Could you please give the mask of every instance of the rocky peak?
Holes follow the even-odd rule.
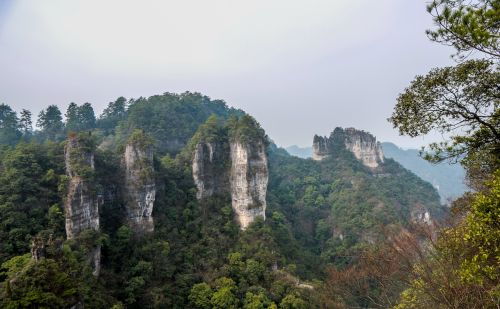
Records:
[[[123,159],[125,170],[126,208],[128,221],[131,226],[137,233],[150,232],[154,231],[154,223],[152,215],[156,192],[156,187],[154,175],[153,154],[153,148],[151,143],[148,143],[147,137],[141,132],[134,132],[126,146]]]
[[[340,149],[337,147],[343,147],[353,153],[355,157],[359,160],[366,166],[372,168],[376,168],[379,164],[384,162],[383,152],[380,144],[373,135],[367,132],[353,128],[348,128],[344,129],[337,127],[330,135],[330,137],[325,137],[315,136],[313,142],[313,160],[322,160],[330,156]]]

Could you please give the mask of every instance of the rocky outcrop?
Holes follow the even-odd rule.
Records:
[[[69,178],[67,192],[65,199],[65,222],[67,239],[71,239],[79,236],[82,231],[89,229],[99,231],[99,206],[96,192],[90,180],[94,170],[94,154],[90,139],[84,138],[82,134],[70,137],[67,141],[65,148],[65,159],[66,173]],[[94,266],[94,275],[98,276],[100,269],[100,246],[96,246],[88,256]]]
[[[45,254],[45,246],[44,242],[42,238],[37,236],[32,238],[31,249],[31,256],[33,260],[38,262]]]
[[[228,174],[224,166],[228,156],[227,151],[221,143],[213,142],[201,142],[196,145],[192,162],[193,179],[197,189],[197,198],[200,200],[215,195],[228,193]]]
[[[265,219],[266,201],[266,196],[268,180],[268,174],[267,157],[265,151],[265,146],[263,141],[259,141],[255,143],[243,143],[238,141],[230,142],[231,171],[230,172],[230,184],[232,203],[232,207],[236,215],[236,218],[242,229],[244,229],[259,216]]]
[[[194,146],[192,158],[192,165],[193,179],[197,189],[197,198],[201,200],[216,195],[224,197],[230,197],[235,217],[241,229],[245,229],[258,217],[265,219],[267,185],[268,181],[268,171],[266,149],[266,138],[264,132],[252,117],[245,115],[238,119],[232,119],[224,126],[214,117],[210,117],[205,124],[200,127],[192,142]]]
[[[429,210],[423,207],[415,207],[411,212],[410,218],[411,217],[412,222],[419,225],[425,225],[430,226],[434,223]]]
[[[330,152],[329,140],[327,137],[323,137],[316,135],[315,134],[313,141],[313,151],[312,156],[313,160],[315,160],[319,161],[329,156]]]
[[[371,168],[375,168],[379,166],[379,164],[384,162],[383,152],[380,144],[373,135],[367,132],[358,130],[351,128],[344,129],[340,128],[336,128],[331,134],[329,138],[325,137],[315,136],[313,143],[313,160],[322,160],[339,151],[338,147],[343,147],[353,153],[355,157],[359,160],[366,166]]]
[[[354,154],[356,158],[362,162],[366,166],[373,168],[378,167],[379,163],[383,163],[384,159],[383,152],[380,144],[373,135],[369,133],[364,131],[360,131],[353,128],[346,128],[345,131],[345,144],[346,148]]]
[[[230,194],[234,213],[237,221],[243,230],[259,216],[265,218],[267,183],[268,185],[268,174],[267,159],[264,142],[247,143],[235,141],[229,144],[229,149],[225,149],[218,143],[201,142],[196,145],[192,163],[193,178],[197,189],[197,196],[199,200],[215,195]],[[230,162],[230,166],[224,163]]]
[[[123,160],[125,171],[125,188],[127,217],[129,224],[137,233],[152,232],[154,229],[154,223],[152,215],[156,192],[156,186],[154,177],[153,154],[153,149],[151,145],[129,142],[126,146]]]

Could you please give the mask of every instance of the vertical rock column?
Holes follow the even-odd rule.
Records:
[[[329,141],[330,140],[325,137],[323,137],[315,135],[313,141],[313,150],[312,159],[317,161],[321,161],[322,160],[330,155],[330,148]]]
[[[253,143],[243,143],[239,141],[230,142],[231,171],[230,172],[230,183],[232,202],[232,207],[236,215],[236,219],[240,225],[241,229],[246,229],[250,223],[254,221],[256,217],[260,216],[265,219],[266,201],[266,197],[268,178],[267,156],[266,156],[264,143],[260,141]]]
[[[153,157],[153,149],[151,145],[129,142],[125,149],[124,159],[125,171],[126,207],[128,218],[128,222],[135,232],[139,234],[152,232],[154,229],[154,223],[152,215],[156,192],[156,188],[154,176]]]
[[[228,152],[220,143],[212,142],[201,142],[196,145],[192,163],[193,179],[197,189],[197,199],[200,200],[216,195],[226,194],[229,192],[228,187],[227,170],[225,164],[229,156]]]
[[[214,146],[210,143],[198,143],[195,149],[195,153],[193,157],[192,165],[193,177],[194,182],[197,188],[197,199],[200,200],[204,198],[212,196],[214,192],[214,183],[213,179],[215,175],[212,175],[210,166],[214,163]]]
[[[92,147],[89,140],[85,139],[83,135],[71,136],[67,141],[65,148],[65,159],[66,173],[69,178],[68,188],[65,200],[65,223],[67,238],[71,239],[79,236],[82,231],[89,229],[99,231],[99,207],[96,193],[89,179],[94,171],[94,155]],[[100,246],[96,246],[91,252],[89,257],[90,261],[93,265],[94,275],[98,276],[100,269],[100,260],[101,250]]]

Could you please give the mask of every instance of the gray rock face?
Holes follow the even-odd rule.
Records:
[[[346,148],[354,154],[357,159],[361,161],[364,165],[369,167],[374,168],[378,167],[379,163],[383,163],[384,159],[382,148],[379,141],[378,143],[375,137],[369,133],[364,131],[360,131],[353,128],[346,128],[345,131],[345,144]]]
[[[65,149],[65,159],[66,173],[69,178],[69,184],[65,202],[66,232],[68,240],[80,234],[81,231],[88,229],[99,230],[99,219],[98,202],[96,194],[91,189],[88,182],[84,178],[78,168],[82,169],[94,170],[94,154],[83,149],[76,137],[68,139]]]
[[[204,142],[197,144],[193,158],[192,164],[193,178],[197,188],[197,196],[199,200],[215,195],[230,194],[235,217],[241,229],[245,229],[259,216],[265,218],[267,183],[268,185],[268,168],[264,142],[246,143],[236,141],[229,143],[229,149],[224,149],[221,144]],[[226,166],[224,162],[231,162]]]
[[[259,215],[265,219],[267,184],[268,184],[268,174],[267,157],[265,151],[265,146],[262,141],[252,144],[246,144],[237,141],[230,143],[231,168],[230,175],[230,184],[232,203],[232,207],[235,212],[237,221],[242,229],[246,229]]]
[[[224,194],[228,192],[228,179],[227,172],[223,165],[227,157],[228,157],[227,150],[223,149],[222,145],[218,143],[208,142],[199,142],[196,146],[193,158],[192,165],[193,179],[197,188],[197,198],[200,200],[211,196],[215,194]]]
[[[343,128],[336,128],[331,134],[329,138],[325,137],[315,136],[313,143],[313,154],[312,158],[319,161],[331,156],[335,151],[339,151],[335,147],[343,147],[353,153],[355,157],[359,160],[366,166],[371,168],[375,168],[379,166],[379,164],[384,162],[384,155],[380,143],[376,141],[376,138],[368,132],[357,130],[353,128],[341,129]]]
[[[42,238],[40,237],[35,237],[32,239],[31,248],[31,256],[33,260],[38,262],[43,256],[44,258],[45,250],[45,245]]]
[[[128,217],[128,221],[131,226],[137,233],[150,232],[154,231],[154,223],[152,214],[156,193],[156,186],[154,177],[153,156],[153,150],[151,146],[143,147],[129,143],[126,147],[124,155],[126,199],[126,208]]]
[[[65,149],[65,159],[66,173],[69,178],[68,190],[65,199],[65,222],[67,238],[71,239],[78,236],[81,232],[88,229],[99,231],[99,206],[97,196],[91,185],[85,178],[85,173],[94,171],[94,154],[81,143],[77,137],[70,137],[67,141]],[[100,248],[98,245],[90,255],[91,263],[94,264],[94,275],[98,276],[100,269]]]
[[[313,151],[312,156],[313,160],[317,160],[318,161],[322,160],[330,155],[330,151],[329,140],[327,137],[323,137],[316,135],[315,134],[313,141]]]

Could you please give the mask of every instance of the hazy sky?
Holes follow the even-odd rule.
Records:
[[[0,102],[8,104],[18,111],[25,107],[36,114],[49,104],[58,104],[64,113],[69,102],[91,102],[98,113],[111,101],[120,96],[131,97],[148,96],[165,92],[197,91],[216,99],[223,99],[231,106],[241,108],[256,117],[272,139],[282,146],[294,144],[310,146],[314,134],[327,135],[335,126],[354,127],[369,131],[382,141],[391,141],[403,147],[418,147],[426,142],[422,139],[401,138],[386,120],[390,116],[397,96],[416,74],[423,74],[433,67],[451,64],[450,49],[428,41],[424,30],[433,26],[425,8],[426,1],[420,0],[196,0],[156,1],[92,0],[71,1],[65,0],[0,0]]]

